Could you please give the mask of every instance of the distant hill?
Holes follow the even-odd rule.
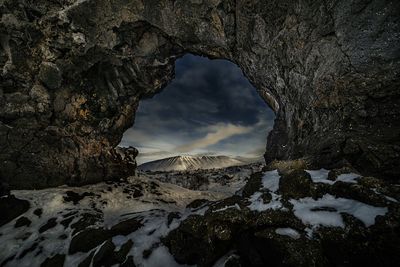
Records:
[[[181,171],[188,170],[222,168],[233,166],[243,165],[249,163],[247,161],[226,156],[178,156],[174,157],[171,157],[149,162],[140,165],[137,169],[144,171]]]

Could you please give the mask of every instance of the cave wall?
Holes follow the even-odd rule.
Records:
[[[1,0],[0,8],[0,181],[12,188],[39,188],[63,184],[78,185],[127,176],[134,171],[137,151],[133,149],[114,149],[121,139],[123,132],[132,125],[139,100],[152,95],[163,89],[174,76],[174,61],[188,52],[213,58],[225,58],[237,64],[277,115],[274,127],[268,138],[266,160],[306,158],[315,165],[326,166],[348,162],[364,173],[377,175],[386,179],[397,180],[399,172],[400,135],[399,114],[400,3],[396,1],[364,0],[340,1],[272,0],[268,1],[244,0],[66,0]]]

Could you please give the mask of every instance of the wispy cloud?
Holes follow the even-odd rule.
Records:
[[[264,155],[264,154],[266,150],[265,146],[261,146],[263,147],[260,147],[256,149],[248,151],[245,154],[245,156],[254,157],[258,157]]]
[[[205,58],[188,55],[177,61],[176,67],[176,77],[163,91],[152,98],[141,101],[136,115],[134,127],[126,131],[120,145],[125,146],[133,146],[139,149],[139,155],[137,159],[139,163],[177,155],[204,155],[257,156],[263,154],[268,133],[272,126],[275,115],[267,106],[241,72],[239,68],[230,62],[222,60],[210,60]]]
[[[184,153],[203,148],[216,144],[221,141],[228,138],[233,136],[247,133],[251,131],[254,127],[246,127],[238,125],[227,123],[219,123],[208,127],[209,131],[205,137],[195,140],[194,141],[177,147],[176,150],[177,151]]]

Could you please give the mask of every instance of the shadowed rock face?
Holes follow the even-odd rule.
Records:
[[[119,143],[124,131],[132,126],[139,99],[156,94],[174,77],[174,61],[186,53],[191,53],[230,60],[237,63],[265,100],[277,113],[276,125],[268,138],[266,161],[305,157],[315,164],[325,166],[347,161],[364,173],[373,174],[390,179],[396,179],[399,172],[399,115],[400,27],[399,23],[400,3],[396,1],[305,1],[277,0],[265,1],[179,0],[175,1],[103,0],[72,0],[44,1],[2,0],[0,4],[1,15],[0,28],[0,179],[12,188],[38,188],[63,184],[77,185],[129,175],[135,168],[136,149],[117,151],[113,148]]]

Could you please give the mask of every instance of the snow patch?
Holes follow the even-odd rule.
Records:
[[[184,265],[178,264],[165,246],[159,246],[158,248],[154,249],[150,257],[142,262],[142,266],[151,267],[187,267],[191,265]]]
[[[306,172],[310,174],[311,178],[314,183],[322,183],[332,185],[339,181],[347,183],[357,183],[357,179],[361,177],[359,174],[351,173],[340,174],[335,181],[333,181],[328,179],[329,170],[323,169],[319,169],[321,170],[305,170]]]
[[[395,203],[399,203],[400,202],[396,199],[392,197],[390,197],[381,193],[375,188],[373,189],[372,189],[375,194],[383,196],[384,198],[390,201]]]
[[[227,262],[232,259],[237,259],[240,257],[234,253],[236,252],[232,250],[233,251],[230,251],[222,257],[216,262],[214,264],[212,267],[225,267]]]
[[[262,184],[263,188],[269,190],[271,195],[271,201],[265,204],[262,198],[263,192],[255,192],[248,200],[252,203],[247,207],[251,210],[261,212],[270,209],[276,210],[279,209],[286,209],[281,202],[281,196],[275,193],[278,191],[279,187],[280,176],[277,170],[272,170],[274,171],[269,171],[265,172],[262,178]]]
[[[375,207],[355,200],[342,198],[336,198],[330,194],[326,194],[322,198],[315,200],[309,197],[296,200],[292,199],[290,201],[293,205],[294,214],[305,224],[316,226],[322,225],[323,226],[340,227],[344,228],[345,225],[342,217],[340,213],[341,212],[347,213],[359,219],[368,227],[374,224],[376,216],[381,215],[385,215],[389,210],[385,207]]]
[[[218,209],[212,212],[218,212],[226,210],[232,208],[234,208],[238,210],[241,210],[240,206],[236,203],[235,205],[226,206],[222,208]]]
[[[279,174],[277,170],[273,170],[273,171],[266,171],[262,178],[262,183],[263,187],[273,192],[276,192],[279,188],[280,175]]]
[[[311,178],[312,179],[314,183],[321,183],[332,184],[335,182],[327,179],[328,178],[329,170],[323,169],[323,168],[319,170],[305,170],[306,172],[310,174]]]
[[[277,228],[275,231],[277,234],[286,236],[290,237],[294,239],[299,239],[300,237],[300,233],[294,229],[292,228]]]
[[[266,203],[263,201],[261,192],[255,192],[248,200],[252,203],[247,207],[251,210],[260,212],[263,211],[270,209],[276,210],[279,209],[287,209],[283,207],[283,205],[280,200],[281,196],[274,193],[271,193],[272,198],[270,202]]]
[[[336,181],[340,181],[348,183],[357,183],[357,179],[361,177],[360,175],[353,173],[348,173],[346,174],[341,174],[337,177]]]

